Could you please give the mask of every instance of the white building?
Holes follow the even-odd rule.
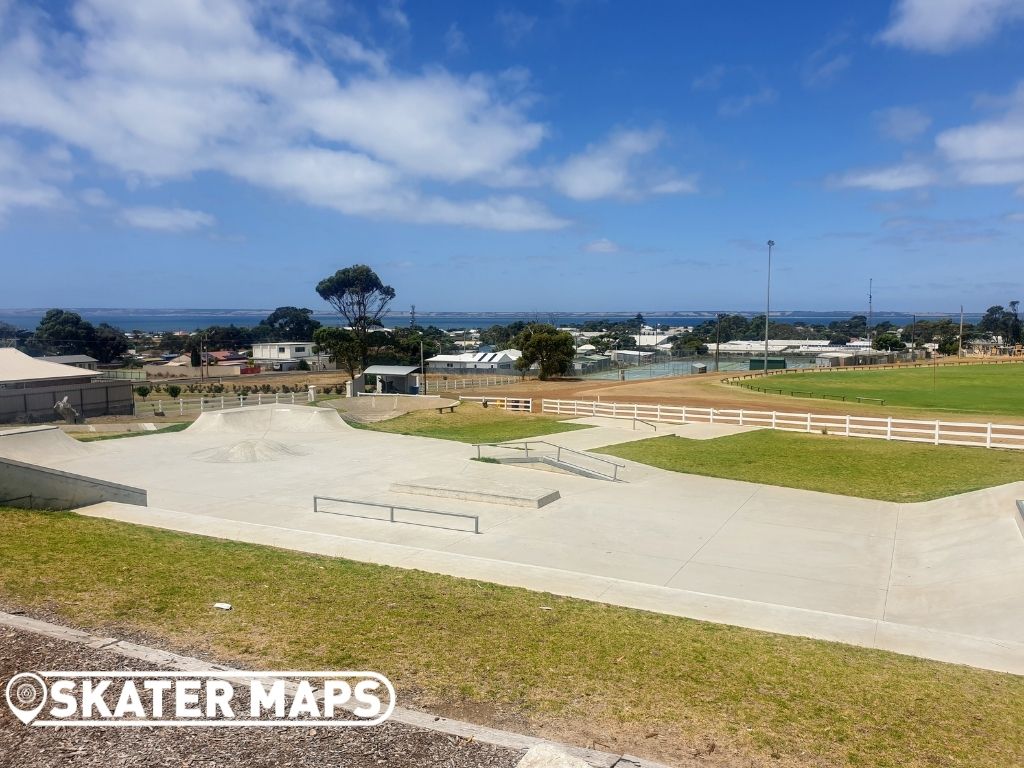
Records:
[[[523,355],[519,350],[508,349],[496,352],[478,353],[442,354],[427,359],[427,372],[456,374],[465,373],[503,372],[510,374],[515,373],[515,362]]]
[[[274,342],[258,343],[253,345],[252,355],[254,363],[262,368],[278,371],[285,371],[298,369],[301,361],[305,361],[312,370],[327,370],[335,368],[334,364],[329,362],[328,356],[324,353],[314,353],[315,344],[311,341],[299,342]]]

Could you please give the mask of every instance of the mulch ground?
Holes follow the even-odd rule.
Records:
[[[32,768],[59,766],[71,768],[172,767],[216,768],[220,766],[348,768],[420,768],[433,765],[454,768],[512,768],[521,757],[519,752],[393,723],[367,728],[35,728],[24,726],[0,702],[0,768]],[[0,626],[0,685],[18,672],[40,670],[143,670],[155,667],[115,654]]]

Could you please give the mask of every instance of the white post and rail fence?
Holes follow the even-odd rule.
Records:
[[[768,428],[778,430],[934,444],[1013,449],[1024,449],[1024,425],[934,420],[915,420],[890,417],[872,417],[836,414],[823,414],[684,406],[545,399],[540,404],[543,413],[581,417],[590,416],[643,420],[672,424],[705,423]]]

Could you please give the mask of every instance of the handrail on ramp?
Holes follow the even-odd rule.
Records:
[[[625,465],[588,453],[564,447],[548,441],[536,441],[496,442],[473,444],[477,449],[477,459],[482,458],[482,447],[496,447],[517,450],[523,450],[526,458],[530,456],[530,445],[545,445],[556,449],[555,461],[596,475],[600,475],[606,479],[618,481],[617,473],[619,469],[625,468]],[[606,472],[601,472],[564,461],[561,456],[563,452],[612,466],[611,475]]]
[[[395,511],[398,510],[469,519],[473,521],[474,527],[473,534],[480,534],[479,517],[475,515],[447,512],[392,504],[353,499],[313,495],[314,513],[323,513],[340,515],[384,522],[381,518],[347,512],[320,509],[319,501],[327,501],[389,509],[389,515],[388,522],[397,523],[449,530],[461,531],[461,529],[438,525],[432,525],[396,519]]]

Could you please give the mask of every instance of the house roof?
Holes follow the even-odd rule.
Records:
[[[435,356],[428,359],[428,362],[451,362],[474,363],[490,363],[507,361],[519,359],[522,355],[521,351],[513,349],[508,349],[495,352],[451,354],[444,354]]]
[[[373,365],[364,370],[363,374],[400,376],[407,376],[420,371],[419,366],[404,366],[382,365]]]
[[[0,348],[0,383],[5,383],[67,379],[90,379],[96,376],[95,372],[72,366],[46,361],[28,356],[20,351],[12,348]]]

